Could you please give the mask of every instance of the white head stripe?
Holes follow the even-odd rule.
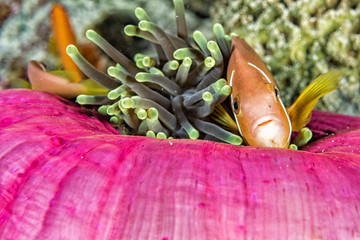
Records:
[[[284,110],[287,117],[288,122],[290,127],[290,131],[287,142],[290,142],[290,140],[292,132],[292,126],[289,116],[283,103],[281,99],[279,97],[279,101],[283,109]]]
[[[234,69],[231,74],[231,77],[229,83],[230,87],[232,87],[233,76],[235,71]]]
[[[238,126],[238,129],[240,133],[240,135],[242,135],[241,128],[240,128],[238,120],[236,115],[235,112],[233,112],[237,126]],[[231,74],[231,77],[229,81],[229,85],[232,89],[232,84],[233,78],[235,71],[234,69]],[[232,108],[234,103],[233,97],[233,94],[231,92],[231,102]]]
[[[249,62],[248,61],[248,65],[252,66],[253,67],[262,73],[265,78],[266,78],[269,83],[272,83],[269,77],[259,68],[255,65]]]

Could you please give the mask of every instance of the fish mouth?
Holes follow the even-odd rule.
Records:
[[[253,140],[257,146],[268,147],[278,147],[283,148],[287,146],[287,140],[286,142],[287,137],[286,132],[283,125],[283,121],[276,115],[268,115],[258,119],[254,121],[252,125],[253,133]]]
[[[273,121],[276,121],[272,119],[271,119],[269,120],[268,120],[257,125],[257,127],[265,126],[266,125]]]
[[[257,129],[258,127],[262,127],[267,125],[273,122],[279,122],[277,123],[282,124],[282,121],[280,121],[277,115],[268,115],[266,116],[265,116],[255,120],[254,121],[251,125],[252,129]]]

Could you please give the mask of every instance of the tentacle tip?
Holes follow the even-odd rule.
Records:
[[[213,100],[213,95],[209,92],[207,91],[202,94],[202,99],[206,102],[212,102]]]
[[[209,42],[208,40],[207,46],[210,52],[214,52],[216,53],[220,52],[220,49],[216,41],[210,40]]]
[[[298,150],[298,146],[294,144],[290,144],[288,148],[294,150]]]
[[[135,75],[135,79],[140,82],[141,82],[145,81],[148,73],[142,72],[140,72]]]
[[[210,48],[214,46],[215,46],[216,42],[213,40],[209,40],[207,44],[208,48]]]
[[[79,52],[78,51],[78,50],[76,46],[72,44],[71,44],[67,46],[66,51],[69,56],[71,56]]]
[[[145,12],[145,10],[144,9],[140,7],[136,7],[134,11],[136,17],[138,17],[138,18],[142,16]]]
[[[124,29],[124,33],[128,36],[135,36],[136,28],[134,25],[126,25]]]
[[[141,20],[138,24],[139,28],[144,31],[148,31],[150,27],[151,22],[150,24],[150,22],[145,20]]]
[[[81,105],[85,105],[86,103],[86,95],[78,95],[76,98],[76,102]]]
[[[184,52],[181,48],[179,49],[178,49],[173,52],[173,56],[175,60],[183,60],[185,58],[184,53]]]
[[[137,108],[135,109],[135,113],[136,113],[138,118],[141,120],[145,120],[147,116],[147,113],[145,109],[141,108]]]
[[[218,23],[215,23],[213,26],[213,31],[217,33],[224,33],[224,29],[222,24]]]
[[[114,126],[115,126],[119,125],[121,121],[120,120],[117,116],[112,116],[110,119],[110,123]]]
[[[193,36],[203,35],[201,31],[197,30],[196,29],[193,33]]]
[[[309,128],[305,127],[301,129],[297,137],[294,139],[293,144],[300,148],[306,145],[311,139],[313,135],[312,131]]]
[[[243,139],[239,136],[234,134],[232,134],[229,138],[227,142],[234,145],[239,146],[243,143]]]
[[[305,127],[300,131],[302,131],[305,137],[305,138],[310,140],[311,139],[313,134],[312,135],[312,131],[307,127]]]
[[[209,68],[211,68],[215,66],[216,62],[214,58],[212,57],[208,57],[204,60],[204,64]]]
[[[150,108],[149,108],[147,112],[148,118],[153,119],[158,118],[158,110],[156,108],[152,107]]]
[[[106,105],[103,105],[99,107],[98,110],[99,114],[104,115],[104,116],[107,115],[107,108],[110,106]]]
[[[161,139],[167,139],[167,137],[165,133],[164,132],[160,132],[156,134],[156,138]]]
[[[107,70],[107,72],[110,76],[115,77],[117,72],[118,72],[118,69],[116,67],[112,66],[110,66]]]
[[[146,132],[146,136],[148,137],[155,138],[156,136],[154,131],[150,130]]]
[[[189,57],[185,57],[183,61],[183,63],[186,67],[190,67],[192,63],[192,59]]]
[[[169,65],[169,68],[172,70],[177,70],[179,66],[179,62],[175,60],[172,60]]]
[[[136,7],[135,9],[135,13],[139,12],[143,12],[144,10],[144,9],[140,7]]]
[[[227,96],[231,94],[231,87],[228,85],[224,85],[226,86],[223,86],[221,90],[221,94],[226,95]]]
[[[123,98],[125,99],[121,99],[119,103],[120,103],[122,107],[127,109],[135,107],[134,106],[134,100],[130,98]]]
[[[192,139],[198,139],[199,137],[199,131],[195,130],[197,129],[192,129],[192,130],[188,132],[189,138]]]
[[[89,28],[86,32],[86,37],[91,40],[92,39],[94,39],[97,35],[97,34],[94,30],[90,29]]]

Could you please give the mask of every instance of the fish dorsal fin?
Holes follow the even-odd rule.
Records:
[[[221,104],[220,104],[216,106],[215,107],[214,111],[211,117],[212,119],[223,126],[228,130],[232,131],[233,132],[240,132],[236,123],[231,117]]]
[[[340,87],[340,71],[334,70],[321,75],[317,78],[304,90],[293,104],[287,110],[290,119],[292,124],[293,131],[299,131],[310,121],[311,113],[313,109],[318,102],[319,98],[336,89]]]

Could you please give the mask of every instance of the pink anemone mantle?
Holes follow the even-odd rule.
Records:
[[[0,239],[100,239],[157,239],[161,240],[184,239],[328,239],[360,239],[360,118],[316,111],[309,126],[315,132],[315,140],[302,151],[237,146],[198,140],[159,140],[145,137],[121,136],[105,121],[92,112],[51,94],[28,90],[5,90],[0,93]]]

